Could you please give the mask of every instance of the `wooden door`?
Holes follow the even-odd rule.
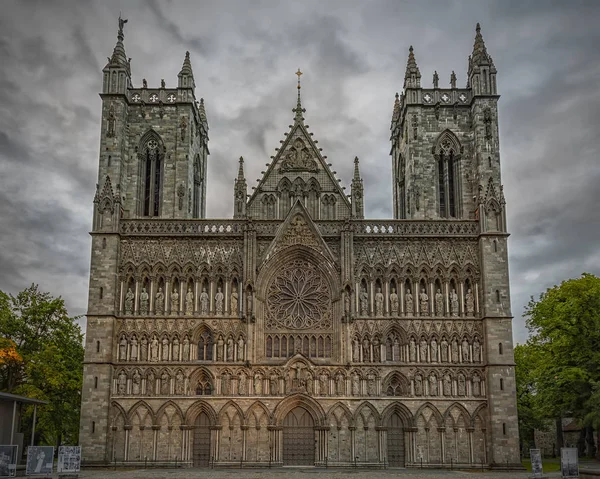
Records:
[[[388,463],[390,467],[405,467],[404,429],[402,420],[397,413],[393,413],[388,420],[387,429],[387,449]]]
[[[296,407],[287,414],[283,424],[283,459],[284,465],[314,465],[315,459],[315,439],[314,422],[312,417],[307,410],[301,407]]]
[[[210,422],[208,416],[203,412],[197,417],[194,428],[193,457],[193,465],[196,467],[208,467],[210,463],[211,437]]]

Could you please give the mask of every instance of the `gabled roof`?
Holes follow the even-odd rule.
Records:
[[[253,192],[248,202],[248,208],[261,192],[269,177],[275,173],[278,168],[280,172],[314,172],[323,170],[333,186],[333,190],[341,196],[346,206],[350,209],[350,202],[346,194],[324,158],[304,123],[303,113],[305,112],[301,104],[300,89],[298,85],[298,93],[297,106],[293,110],[295,114],[294,123],[278,151]],[[298,139],[304,144],[299,144]],[[321,185],[322,189],[326,185]]]

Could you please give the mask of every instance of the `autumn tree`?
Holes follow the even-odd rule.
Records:
[[[572,416],[587,424],[589,428],[600,425],[600,393],[597,386],[600,381],[600,278],[585,272],[580,278],[567,280],[543,293],[537,301],[532,298],[525,312],[526,324],[531,334],[528,342],[516,351],[518,391],[527,392],[526,401],[520,401],[519,405],[525,415],[531,414],[536,418],[554,418],[557,422],[557,434],[561,428],[559,422],[561,417]],[[588,453],[593,453],[593,445],[588,438]]]
[[[78,440],[78,431],[83,355],[82,334],[76,319],[69,317],[62,298],[56,298],[46,292],[41,292],[35,284],[14,296],[0,291],[0,390],[48,401],[48,405],[39,407],[36,431],[40,443],[58,446],[63,443],[76,444]],[[31,421],[32,406],[25,406],[23,415],[24,431]]]

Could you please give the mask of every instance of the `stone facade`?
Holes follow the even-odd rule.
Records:
[[[304,122],[299,83],[294,123],[253,194],[248,196],[242,158],[234,185],[234,212],[232,220],[204,220],[208,127],[203,101],[196,102],[194,78],[187,54],[175,89],[132,87],[121,22],[115,52],[104,70],[103,105],[99,181],[95,202],[80,442],[86,462],[182,461],[190,465],[272,464],[429,466],[436,467],[519,464],[519,456],[507,258],[507,236],[499,164],[495,72],[478,27],[467,88],[438,89],[423,89],[411,46],[403,94],[395,99],[392,122],[392,152],[395,220],[364,220],[363,184],[357,158],[349,197],[343,191]]]

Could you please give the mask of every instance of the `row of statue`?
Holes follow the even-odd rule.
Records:
[[[481,363],[481,344],[477,336],[471,343],[465,335],[460,343],[456,337],[452,338],[450,343],[443,335],[440,342],[433,335],[428,342],[423,335],[418,342],[412,335],[408,343],[408,362],[433,363],[441,362],[446,363]],[[355,336],[352,341],[352,362],[365,362],[402,361],[404,356],[402,349],[406,349],[406,345],[401,345],[398,337],[394,335],[382,343],[378,336],[371,338],[365,336],[361,339]]]
[[[217,315],[221,316],[225,314],[225,296],[220,286],[218,286],[214,299],[214,305],[213,312]],[[159,287],[154,299],[154,313],[158,315],[163,315],[166,313],[165,306],[165,294],[162,287]],[[210,308],[210,297],[206,290],[204,286],[199,296],[199,302],[200,308],[198,313],[203,316],[207,316],[211,313]],[[185,315],[193,315],[195,311],[195,296],[190,285],[185,296],[183,306]],[[139,296],[139,305],[138,314],[143,315],[148,315],[150,310],[149,295],[144,286]],[[170,294],[170,314],[175,315],[180,314],[180,297],[178,291],[178,287],[174,286]],[[125,296],[124,307],[125,315],[134,315],[135,295],[130,286]],[[235,285],[230,296],[229,311],[230,315],[237,315],[239,311],[239,295]],[[252,300],[251,295],[248,295],[247,300],[248,311],[252,311]]]
[[[434,300],[434,305],[431,312],[432,316],[445,316],[445,299],[444,295],[438,287]],[[459,297],[454,287],[449,294],[448,302],[449,308],[448,314],[454,317],[458,317],[460,313],[460,306]],[[419,306],[419,314],[422,316],[430,316],[430,299],[424,287],[421,291],[418,296]],[[366,288],[363,286],[359,294],[359,312],[361,316],[369,316],[369,295]],[[384,316],[385,297],[379,286],[373,300],[375,308],[374,315],[378,317]],[[404,296],[404,314],[410,316],[416,314],[415,305],[415,298],[408,287]],[[389,296],[390,316],[398,316],[400,313],[400,299],[395,288],[391,288],[391,292]],[[472,291],[469,287],[465,296],[465,312],[467,316],[473,316],[475,311],[475,298]],[[350,296],[345,293],[345,313],[350,314]]]
[[[283,378],[274,373],[270,375],[257,373],[252,376],[242,372],[238,375],[222,374],[220,378],[220,394],[226,396],[236,394],[240,396],[253,395],[269,395],[276,396],[297,393],[302,393],[314,396],[378,396],[378,378],[373,374],[368,374],[364,380],[357,374],[350,375],[348,384],[345,376],[340,372],[331,377],[323,370],[314,376],[303,369],[293,367]],[[478,397],[483,396],[481,376],[475,372],[469,380],[463,372],[458,373],[454,379],[448,372],[439,379],[434,371],[428,375],[416,374],[412,382],[412,392],[405,379],[400,390],[396,389],[397,373],[391,373],[390,381],[384,381],[382,395],[398,396],[437,397],[469,396]],[[148,371],[144,379],[137,369],[131,375],[130,382],[131,386],[128,392],[128,374],[122,369],[117,376],[117,394],[122,395],[186,395],[190,389],[187,379],[180,369],[173,376],[165,370],[157,376],[153,370]],[[211,382],[205,377],[201,377],[191,392],[197,395],[212,395],[216,392]]]

